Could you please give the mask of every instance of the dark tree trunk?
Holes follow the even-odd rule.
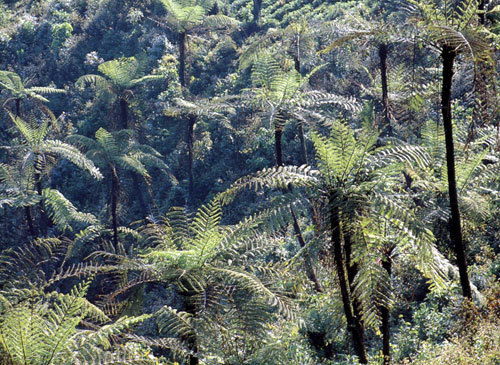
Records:
[[[28,226],[30,235],[32,238],[32,239],[36,238],[36,234],[33,222],[32,213],[31,215],[31,210],[30,206],[25,206],[25,211],[26,219]]]
[[[364,329],[360,327],[353,313],[351,295],[349,285],[346,276],[346,265],[342,248],[342,240],[340,218],[338,208],[334,206],[330,206],[330,219],[331,239],[333,247],[333,255],[341,293],[342,301],[348,329],[352,337],[353,346],[360,363],[365,364],[368,362],[364,337]],[[333,202],[335,199],[331,199]]]
[[[384,365],[390,365],[391,360],[390,347],[390,310],[388,306],[383,306],[380,308],[381,314],[381,330],[383,338],[383,347]],[[382,266],[387,273],[389,280],[391,279],[392,269],[391,253],[393,248],[389,248],[387,253],[382,261]]]
[[[274,127],[275,129],[275,145],[276,165],[279,166],[283,166],[283,160],[282,145],[282,141],[283,127],[276,122]]]
[[[112,167],[112,175],[111,198],[111,208],[112,222],[113,238],[113,242],[115,249],[118,247],[118,229],[117,208],[119,196],[119,180],[116,169],[115,167]]]
[[[252,12],[253,16],[253,28],[256,32],[259,28],[260,17],[262,5],[262,0],[253,0],[253,8]]]
[[[444,46],[441,54],[443,62],[443,74],[441,104],[446,147],[446,157],[451,216],[449,224],[450,236],[454,246],[456,256],[463,296],[472,300],[472,292],[468,275],[465,249],[465,245],[463,241],[458,203],[458,197],[456,184],[455,167],[454,147],[452,125],[451,95],[454,62],[456,55],[456,50],[452,47],[448,46]]]
[[[48,228],[51,224],[51,222],[48,217],[45,211],[43,200],[41,200],[39,204],[40,212],[40,222],[39,233],[44,236],[48,233]],[[39,172],[35,172],[34,176],[35,182],[35,186],[39,197],[42,198],[42,189],[41,176]]]
[[[380,60],[380,66],[382,93],[383,122],[382,130],[383,135],[388,136],[392,136],[392,128],[390,124],[389,112],[388,101],[388,94],[387,71],[387,65],[388,45],[384,43],[381,43],[378,48],[378,52]]]
[[[179,51],[179,81],[182,87],[186,87],[185,72],[185,62],[186,54],[185,56],[186,46],[186,34],[185,32],[181,32],[180,34],[179,32],[179,45],[178,43]]]
[[[188,365],[199,365],[199,360],[196,354],[198,351],[198,345],[197,341],[196,334],[192,334],[191,336],[183,338],[186,342],[188,347],[194,354],[190,354],[188,357]],[[183,291],[184,302],[184,306],[185,312],[190,314],[195,319],[197,315],[196,305],[193,300],[193,296],[195,295],[195,291]],[[189,283],[185,283],[188,287],[189,287]]]
[[[298,133],[300,142],[301,150],[301,164],[308,164],[307,152],[307,148],[304,131],[304,121],[300,120],[298,122]]]
[[[481,25],[485,25],[485,13],[483,12],[485,9],[485,0],[480,0],[478,5],[479,15],[479,21]]]
[[[16,112],[16,116],[20,118],[22,117],[21,114],[21,100],[20,98],[16,98],[15,101]]]
[[[120,107],[120,125],[121,129],[127,129],[128,127],[128,104],[126,100],[122,98],[119,99]]]
[[[295,56],[294,57],[294,67],[296,71],[300,74],[301,74],[301,64],[300,57],[301,56],[297,55]]]
[[[347,272],[347,276],[351,293],[353,293],[355,285],[354,281],[359,270],[357,263],[353,263],[352,258],[352,245],[351,236],[348,230],[344,229],[344,249],[346,266]],[[354,319],[363,339],[365,338],[364,324],[362,318],[362,306],[360,301],[355,297],[351,297]]]
[[[188,133],[187,137],[188,157],[188,168],[189,190],[189,195],[191,200],[192,200],[194,189],[193,165],[194,155],[193,157],[194,135],[194,128],[196,121],[196,116],[192,115],[188,117]]]
[[[311,258],[308,252],[304,256],[305,265],[306,273],[309,279],[313,284],[316,292],[323,292],[321,285],[315,273]],[[304,239],[296,216],[291,206],[290,207],[291,215],[292,215],[294,231],[298,241],[301,248],[305,247],[306,244]]]

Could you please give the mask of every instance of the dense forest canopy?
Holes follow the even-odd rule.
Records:
[[[0,364],[367,364],[499,364],[500,358],[500,131],[498,101],[498,54],[500,35],[500,4],[495,0],[363,0],[341,1],[297,0],[0,0]]]

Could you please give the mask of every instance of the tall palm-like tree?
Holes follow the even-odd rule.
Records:
[[[117,100],[119,107],[119,114],[120,128],[125,129],[129,128],[129,104],[130,100],[133,96],[133,89],[138,86],[143,85],[144,83],[163,79],[163,75],[145,75],[141,63],[134,57],[123,58],[108,61],[98,65],[98,71],[103,75],[97,75],[91,74],[82,76],[76,81],[76,86],[83,87],[88,84],[94,85],[99,96],[110,96],[112,101]]]
[[[416,9],[415,24],[424,31],[425,40],[435,48],[439,50],[442,62],[441,110],[445,135],[446,159],[450,205],[450,218],[449,227],[451,239],[453,243],[460,275],[460,281],[464,297],[472,299],[472,291],[467,269],[466,248],[463,240],[456,177],[452,114],[452,92],[454,65],[457,57],[460,53],[475,63],[475,71],[481,70],[477,64],[491,62],[490,46],[488,42],[488,33],[485,27],[478,22],[478,1],[462,1],[451,4],[442,4],[429,0],[408,0]]]
[[[318,32],[304,20],[292,23],[283,29],[271,29],[264,35],[259,37],[246,48],[241,55],[239,61],[239,68],[243,69],[258,61],[264,52],[269,52],[277,59],[285,55],[283,49],[287,50],[286,55],[292,58],[295,71],[301,75],[303,74],[302,65],[302,59],[307,56],[312,54],[314,49],[314,37]],[[297,119],[298,129],[298,135],[300,140],[302,164],[307,164],[307,152],[303,118]]]
[[[324,201],[326,221],[325,241],[329,242],[327,249],[331,250],[348,328],[351,335],[355,351],[361,363],[368,362],[365,340],[365,327],[377,323],[380,316],[384,324],[384,343],[389,342],[388,312],[390,304],[389,272],[379,264],[380,257],[385,257],[384,250],[388,241],[381,232],[380,222],[390,226],[393,232],[400,232],[398,238],[393,237],[392,244],[398,245],[398,250],[413,259],[417,267],[438,285],[444,285],[444,271],[449,265],[434,247],[434,239],[432,233],[420,224],[411,211],[405,208],[407,204],[398,195],[391,193],[391,186],[399,182],[401,162],[425,166],[429,159],[425,149],[413,146],[403,145],[376,148],[377,134],[362,132],[356,137],[352,129],[340,122],[334,122],[329,139],[314,133],[313,138],[318,160],[318,170],[312,170],[308,167],[288,166],[265,170],[252,176],[243,178],[236,182],[226,195],[230,195],[242,189],[249,188],[262,189],[268,187],[283,188],[291,184],[296,187],[314,187],[314,191],[321,193],[315,197]]]
[[[44,177],[48,175],[52,167],[61,159],[67,159],[80,168],[87,171],[96,179],[101,179],[102,175],[97,167],[74,146],[56,139],[50,139],[51,126],[55,121],[48,118],[44,119],[41,124],[35,122],[29,122],[10,114],[12,120],[19,135],[19,139],[12,146],[5,146],[17,157],[15,165],[2,164],[0,170],[1,197],[0,205],[5,204],[24,208],[27,222],[31,237],[37,237],[31,209],[35,204],[40,204],[42,220],[39,227],[43,233],[46,229],[48,223],[45,215],[47,211],[54,222],[62,228],[68,228],[70,220],[82,221],[90,224],[94,220],[91,216],[78,213],[75,207],[57,190],[43,188]]]
[[[356,100],[324,92],[309,89],[307,86],[309,78],[320,68],[315,69],[304,77],[294,69],[285,72],[271,55],[265,54],[255,61],[252,71],[252,80],[253,86],[245,97],[249,104],[261,112],[268,121],[268,127],[274,129],[275,158],[277,166],[283,166],[282,137],[284,125],[292,119],[297,119],[301,124],[310,116],[308,112],[323,106],[339,107],[343,110],[358,111],[360,107]],[[307,161],[307,154],[305,146],[305,137],[301,138],[302,161]]]
[[[183,99],[179,98],[174,99],[174,104],[166,109],[165,113],[169,115],[182,118],[187,121],[187,133],[186,137],[187,147],[187,164],[190,201],[192,199],[195,185],[193,168],[194,158],[195,126],[199,119],[203,117],[217,119],[229,128],[232,128],[226,115],[232,115],[236,112],[230,102],[231,97],[215,98],[209,99],[192,97]]]
[[[79,135],[68,136],[68,140],[86,149],[86,156],[100,166],[111,181],[110,198],[111,223],[113,234],[113,244],[118,248],[118,207],[121,189],[120,180],[120,172],[124,170],[135,173],[142,177],[148,182],[151,178],[146,167],[155,167],[168,174],[168,168],[162,160],[160,154],[150,146],[140,144],[136,142],[136,139],[133,131],[126,129],[114,132],[109,132],[101,127],[95,134],[95,139]]]
[[[22,117],[21,102],[26,99],[32,99],[41,102],[49,102],[43,95],[45,94],[66,93],[66,90],[49,87],[26,87],[18,74],[14,72],[0,70],[0,90],[5,90],[10,94],[10,98],[6,100],[5,104],[12,100],[15,102],[15,115],[18,117]],[[50,111],[40,102],[40,106],[45,113],[50,113]]]
[[[182,87],[185,87],[188,83],[186,79],[186,51],[189,34],[199,28],[207,28],[213,30],[221,28],[230,28],[239,26],[239,21],[222,14],[210,15],[208,14],[213,7],[214,1],[186,0],[160,0],[162,4],[167,11],[167,25],[177,33],[178,37],[179,67],[179,81]]]

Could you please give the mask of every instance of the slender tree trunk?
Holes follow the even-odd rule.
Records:
[[[259,28],[260,17],[262,5],[262,0],[253,0],[253,8],[252,12],[253,16],[253,30],[257,31]]]
[[[342,242],[340,218],[338,208],[334,206],[331,206],[330,211],[330,225],[334,259],[338,278],[341,293],[342,301],[348,329],[351,334],[354,349],[359,359],[360,363],[365,364],[368,362],[366,348],[363,331],[359,326],[353,313],[351,295],[349,285],[346,276],[346,265],[342,248]]]
[[[111,208],[112,222],[113,238],[113,242],[115,249],[118,247],[118,228],[117,211],[117,207],[119,196],[119,180],[116,169],[115,167],[112,167],[112,175],[111,198]]]
[[[185,62],[186,54],[185,56],[186,46],[186,32],[183,32],[179,33],[179,45],[178,43],[179,51],[179,81],[182,87],[186,87],[185,72]]]
[[[293,57],[294,59],[294,67],[296,71],[300,74],[301,74],[301,63],[299,55],[297,55]]]
[[[378,48],[378,52],[380,60],[380,66],[382,93],[383,120],[384,125],[382,127],[383,135],[388,136],[392,136],[392,128],[390,124],[389,112],[388,103],[388,94],[387,71],[387,65],[388,45],[384,43],[381,43]]]
[[[275,121],[275,126],[274,124],[275,132],[274,130],[275,138],[275,148],[276,162],[277,166],[283,166],[283,158],[282,145],[282,141],[283,127],[280,125]]]
[[[485,13],[482,12],[485,10],[485,0],[480,0],[478,6],[478,10],[480,11],[479,16],[479,21],[481,25],[485,25]]]
[[[389,365],[391,361],[390,346],[390,308],[385,305],[380,308],[381,312],[381,330],[383,338],[383,347],[384,365]],[[390,280],[392,272],[392,266],[391,253],[394,247],[390,247],[382,262],[382,266],[387,273],[389,280]]]
[[[299,119],[298,124],[298,133],[300,142],[301,150],[301,164],[308,164],[307,152],[307,148],[304,130],[304,121]]]
[[[46,235],[48,231],[48,227],[51,226],[51,222],[46,213],[44,207],[43,200],[41,200],[39,204],[40,212],[40,222],[39,233],[41,233],[41,235]],[[35,182],[35,186],[39,197],[42,198],[42,189],[41,176],[39,172],[35,172],[34,176]]]
[[[21,100],[20,98],[16,98],[15,100],[16,112],[16,116],[20,118],[22,117],[21,114]]]
[[[454,147],[452,125],[451,95],[454,61],[456,56],[456,52],[454,48],[449,46],[444,46],[441,54],[443,62],[443,70],[442,93],[441,99],[443,123],[445,135],[447,168],[451,218],[449,224],[450,236],[454,245],[455,253],[457,257],[457,264],[459,271],[460,281],[464,297],[472,299],[472,292],[468,275],[465,249],[465,245],[463,241],[458,203],[458,197],[456,184],[455,167]]]
[[[122,98],[119,99],[120,107],[120,125],[121,129],[127,129],[128,127],[128,104],[126,100]]]
[[[313,284],[316,292],[324,292],[314,270],[314,267],[312,263],[311,257],[308,252],[304,256],[306,272],[309,279]],[[306,244],[302,234],[302,232],[298,223],[298,220],[294,212],[292,207],[290,206],[291,215],[292,215],[294,231],[298,241],[301,248],[305,247]]]
[[[354,293],[355,282],[354,282],[357,274],[359,270],[357,263],[352,263],[352,246],[351,235],[345,228],[343,233],[344,241],[344,249],[347,275],[349,286],[351,293]],[[351,295],[352,304],[354,319],[356,324],[363,339],[365,338],[364,324],[362,318],[362,306],[360,301],[355,296]]]
[[[25,206],[25,212],[26,218],[31,238],[32,236],[32,239],[36,238],[36,234],[33,222],[32,213],[31,215],[31,210],[30,206]]]
[[[193,157],[194,137],[194,128],[196,121],[196,116],[191,114],[188,118],[188,133],[187,137],[188,157],[188,168],[189,190],[189,196],[192,201],[194,189],[193,163],[194,155]]]
[[[191,335],[193,336],[185,337],[184,338],[188,347],[194,354],[188,355],[188,365],[199,365],[199,360],[196,354],[198,351],[198,340],[195,333]],[[190,314],[195,319],[197,315],[196,305],[192,299],[196,292],[189,290],[181,292],[184,298],[184,308],[185,312]],[[188,283],[184,284],[189,287]]]

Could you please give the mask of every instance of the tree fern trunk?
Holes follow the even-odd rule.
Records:
[[[119,99],[120,107],[120,125],[121,129],[127,129],[128,127],[128,104],[126,100],[122,98]]]
[[[390,308],[384,304],[380,309],[381,313],[381,330],[383,338],[383,349],[384,365],[389,365],[391,361],[390,346]],[[390,280],[392,272],[392,268],[391,253],[393,248],[390,248],[382,261],[382,266],[387,273],[389,280]]]
[[[454,245],[455,253],[457,257],[457,264],[459,271],[460,281],[464,297],[472,299],[472,293],[467,270],[467,265],[465,251],[465,246],[463,241],[458,203],[458,197],[456,184],[455,167],[454,147],[452,125],[451,96],[454,60],[456,56],[456,52],[454,48],[449,46],[444,46],[441,54],[443,63],[443,75],[441,100],[443,123],[445,135],[446,155],[451,218],[449,224],[450,236]]]
[[[344,247],[347,275],[349,286],[351,293],[354,293],[355,279],[359,269],[358,265],[352,261],[352,245],[351,236],[349,232],[344,229],[343,235],[344,239]],[[359,329],[360,334],[363,339],[365,338],[365,334],[364,325],[362,318],[362,306],[360,301],[355,297],[351,297],[354,318],[356,325]]]
[[[480,0],[478,6],[478,10],[480,11],[478,15],[479,17],[479,21],[481,25],[485,25],[485,15],[483,12],[485,9],[485,0]]]
[[[301,164],[308,164],[307,151],[307,149],[305,137],[303,125],[303,121],[299,121],[298,128],[298,133],[300,142],[301,150]]]
[[[275,138],[275,148],[276,162],[277,166],[283,166],[283,161],[282,142],[282,138],[283,130],[282,126],[275,122],[274,130]]]
[[[41,233],[41,235],[46,235],[49,227],[51,223],[45,211],[43,200],[41,200],[39,204],[40,212],[40,218],[39,233]],[[39,172],[35,172],[34,176],[37,193],[40,198],[42,197],[42,189],[41,176]]]
[[[189,196],[192,201],[192,197],[193,199],[194,185],[193,167],[194,151],[193,152],[194,145],[194,126],[196,122],[196,116],[192,115],[188,119],[188,133],[187,137],[188,157],[188,168],[189,190]]]
[[[25,206],[25,213],[26,219],[28,226],[29,232],[32,239],[36,238],[36,232],[34,227],[32,215],[30,206]]]
[[[382,134],[386,136],[392,136],[392,128],[390,124],[389,112],[388,105],[388,93],[387,70],[387,63],[388,47],[386,43],[381,43],[378,48],[378,52],[380,60],[380,70],[381,76],[382,96],[383,118]]]
[[[349,285],[346,276],[346,265],[342,249],[341,226],[339,212],[337,207],[331,205],[330,212],[330,219],[331,239],[333,247],[333,253],[341,294],[343,306],[347,324],[348,330],[351,333],[354,349],[359,359],[359,362],[365,364],[368,362],[363,332],[363,328],[359,327],[353,313],[351,295]]]
[[[185,32],[181,32],[180,34],[179,32],[179,42],[178,46],[179,48],[179,81],[182,87],[186,87],[185,78],[185,62],[186,54],[185,56],[186,44],[186,34]]]
[[[259,27],[260,17],[262,5],[262,0],[253,0],[253,7],[252,11],[253,17],[253,29],[254,31],[258,31]]]
[[[117,207],[119,196],[119,179],[115,167],[112,167],[112,175],[111,198],[111,208],[112,222],[113,238],[113,242],[115,249],[118,247],[118,230],[117,211]]]
[[[21,118],[21,104],[20,106],[21,101],[20,98],[16,98],[15,100],[16,112],[16,116],[20,118]]]
[[[306,273],[309,279],[313,284],[316,292],[323,292],[321,285],[315,273],[314,268],[310,255],[307,252],[304,256],[305,265]],[[294,231],[298,241],[301,248],[305,247],[306,244],[304,239],[296,216],[291,206],[290,207],[290,211],[292,216],[293,222]]]

